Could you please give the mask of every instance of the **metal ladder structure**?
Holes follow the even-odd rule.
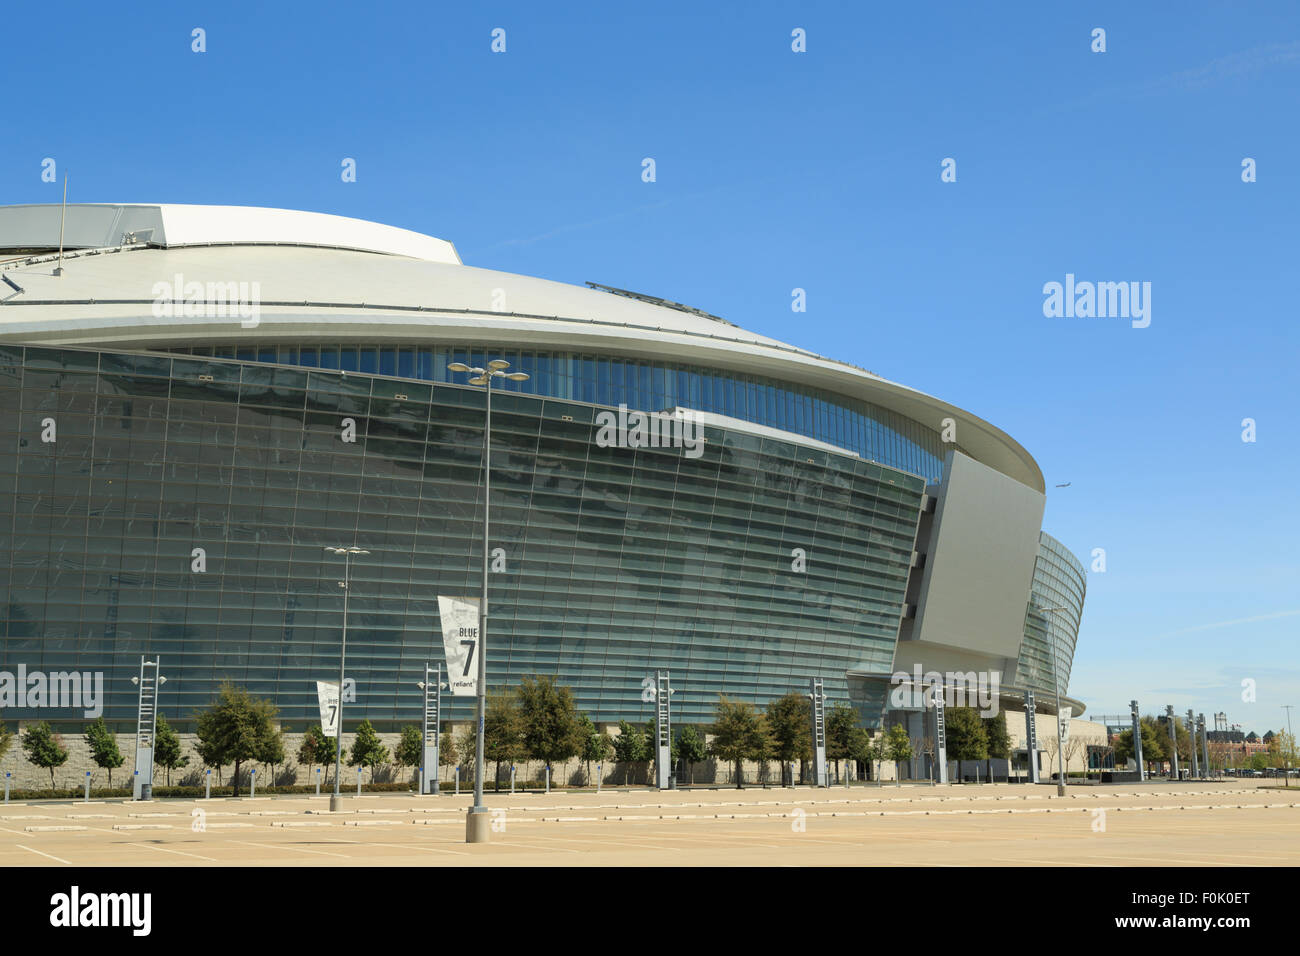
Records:
[[[822,678],[812,678],[810,688],[814,762],[815,787],[829,787],[826,739],[825,708],[825,694]]]
[[[442,664],[438,663],[434,669],[426,661],[423,687],[423,708],[424,714],[422,767],[421,772],[420,793],[438,795],[440,703],[442,676]]]
[[[656,776],[656,784],[659,790],[670,789],[672,784],[671,773],[671,725],[670,706],[671,690],[668,670],[656,670],[655,677],[656,705],[656,749],[655,754]]]
[[[142,655],[138,683],[137,730],[133,800],[148,800],[152,798],[153,759],[154,755],[160,658],[150,661]]]

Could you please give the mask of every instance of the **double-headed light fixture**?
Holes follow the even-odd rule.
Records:
[[[483,565],[478,654],[474,804],[467,813],[466,842],[487,842],[489,837],[489,816],[483,801],[485,700],[486,670],[485,666],[488,607],[490,462],[491,398],[493,380],[498,378],[518,382],[526,381],[530,377],[527,373],[505,371],[511,366],[505,360],[495,359],[486,363],[486,367],[474,367],[458,362],[449,365],[447,370],[457,373],[472,373],[469,384],[485,387],[486,396],[483,456],[484,466],[483,553]]]

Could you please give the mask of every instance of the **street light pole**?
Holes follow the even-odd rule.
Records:
[[[1284,751],[1284,786],[1289,787],[1290,755],[1295,746],[1295,738],[1292,730],[1291,717],[1291,712],[1293,705],[1283,705],[1283,709],[1287,710],[1288,722],[1288,746]]]
[[[1049,625],[1049,654],[1052,660],[1053,680],[1055,688],[1056,710],[1056,725],[1058,748],[1058,762],[1059,772],[1057,788],[1058,796],[1066,796],[1066,779],[1065,758],[1063,738],[1063,728],[1061,718],[1061,697],[1059,676],[1056,661],[1055,644],[1052,640]],[[1060,606],[1055,606],[1037,609],[1042,613],[1067,611],[1068,607]]]
[[[325,551],[337,555],[342,554],[345,561],[344,579],[341,583],[344,593],[341,648],[337,706],[336,731],[336,771],[334,783],[334,790],[330,798],[330,812],[337,812],[341,805],[340,785],[341,769],[341,743],[343,728],[343,705],[346,652],[346,640],[348,616],[348,602],[350,586],[350,559],[353,554],[367,554],[371,552],[354,547],[326,547]]]
[[[526,381],[530,377],[525,373],[507,373],[508,362],[498,359],[487,362],[486,368],[473,367],[457,362],[448,366],[449,371],[460,373],[474,373],[468,384],[485,386],[485,421],[483,455],[484,463],[483,553],[482,582],[479,615],[480,622],[478,651],[474,803],[468,811],[466,825],[466,843],[489,842],[489,816],[483,800],[485,713],[486,654],[490,541],[489,532],[490,486],[490,444],[492,383],[495,378],[505,378],[518,382]]]

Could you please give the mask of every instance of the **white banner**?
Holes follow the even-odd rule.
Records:
[[[337,733],[339,701],[339,684],[335,682],[316,681],[317,686],[322,730],[327,737],[334,737]]]
[[[479,690],[477,684],[480,648],[479,633],[479,599],[438,595],[439,613],[442,627],[449,685],[454,696],[475,696]]]
[[[1069,739],[1070,722],[1072,715],[1072,707],[1062,707],[1060,713],[1062,746],[1068,745]]]

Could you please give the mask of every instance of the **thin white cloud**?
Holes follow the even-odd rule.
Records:
[[[1232,77],[1256,73],[1274,66],[1291,66],[1300,64],[1300,40],[1287,43],[1276,43],[1263,45],[1218,58],[1201,67],[1168,75],[1155,81],[1152,85],[1156,90],[1170,88],[1187,90],[1201,88]]]
[[[1156,636],[1162,638],[1244,624],[1259,622],[1300,615],[1300,609],[1293,609],[1269,614],[1205,624],[1169,632]]]

